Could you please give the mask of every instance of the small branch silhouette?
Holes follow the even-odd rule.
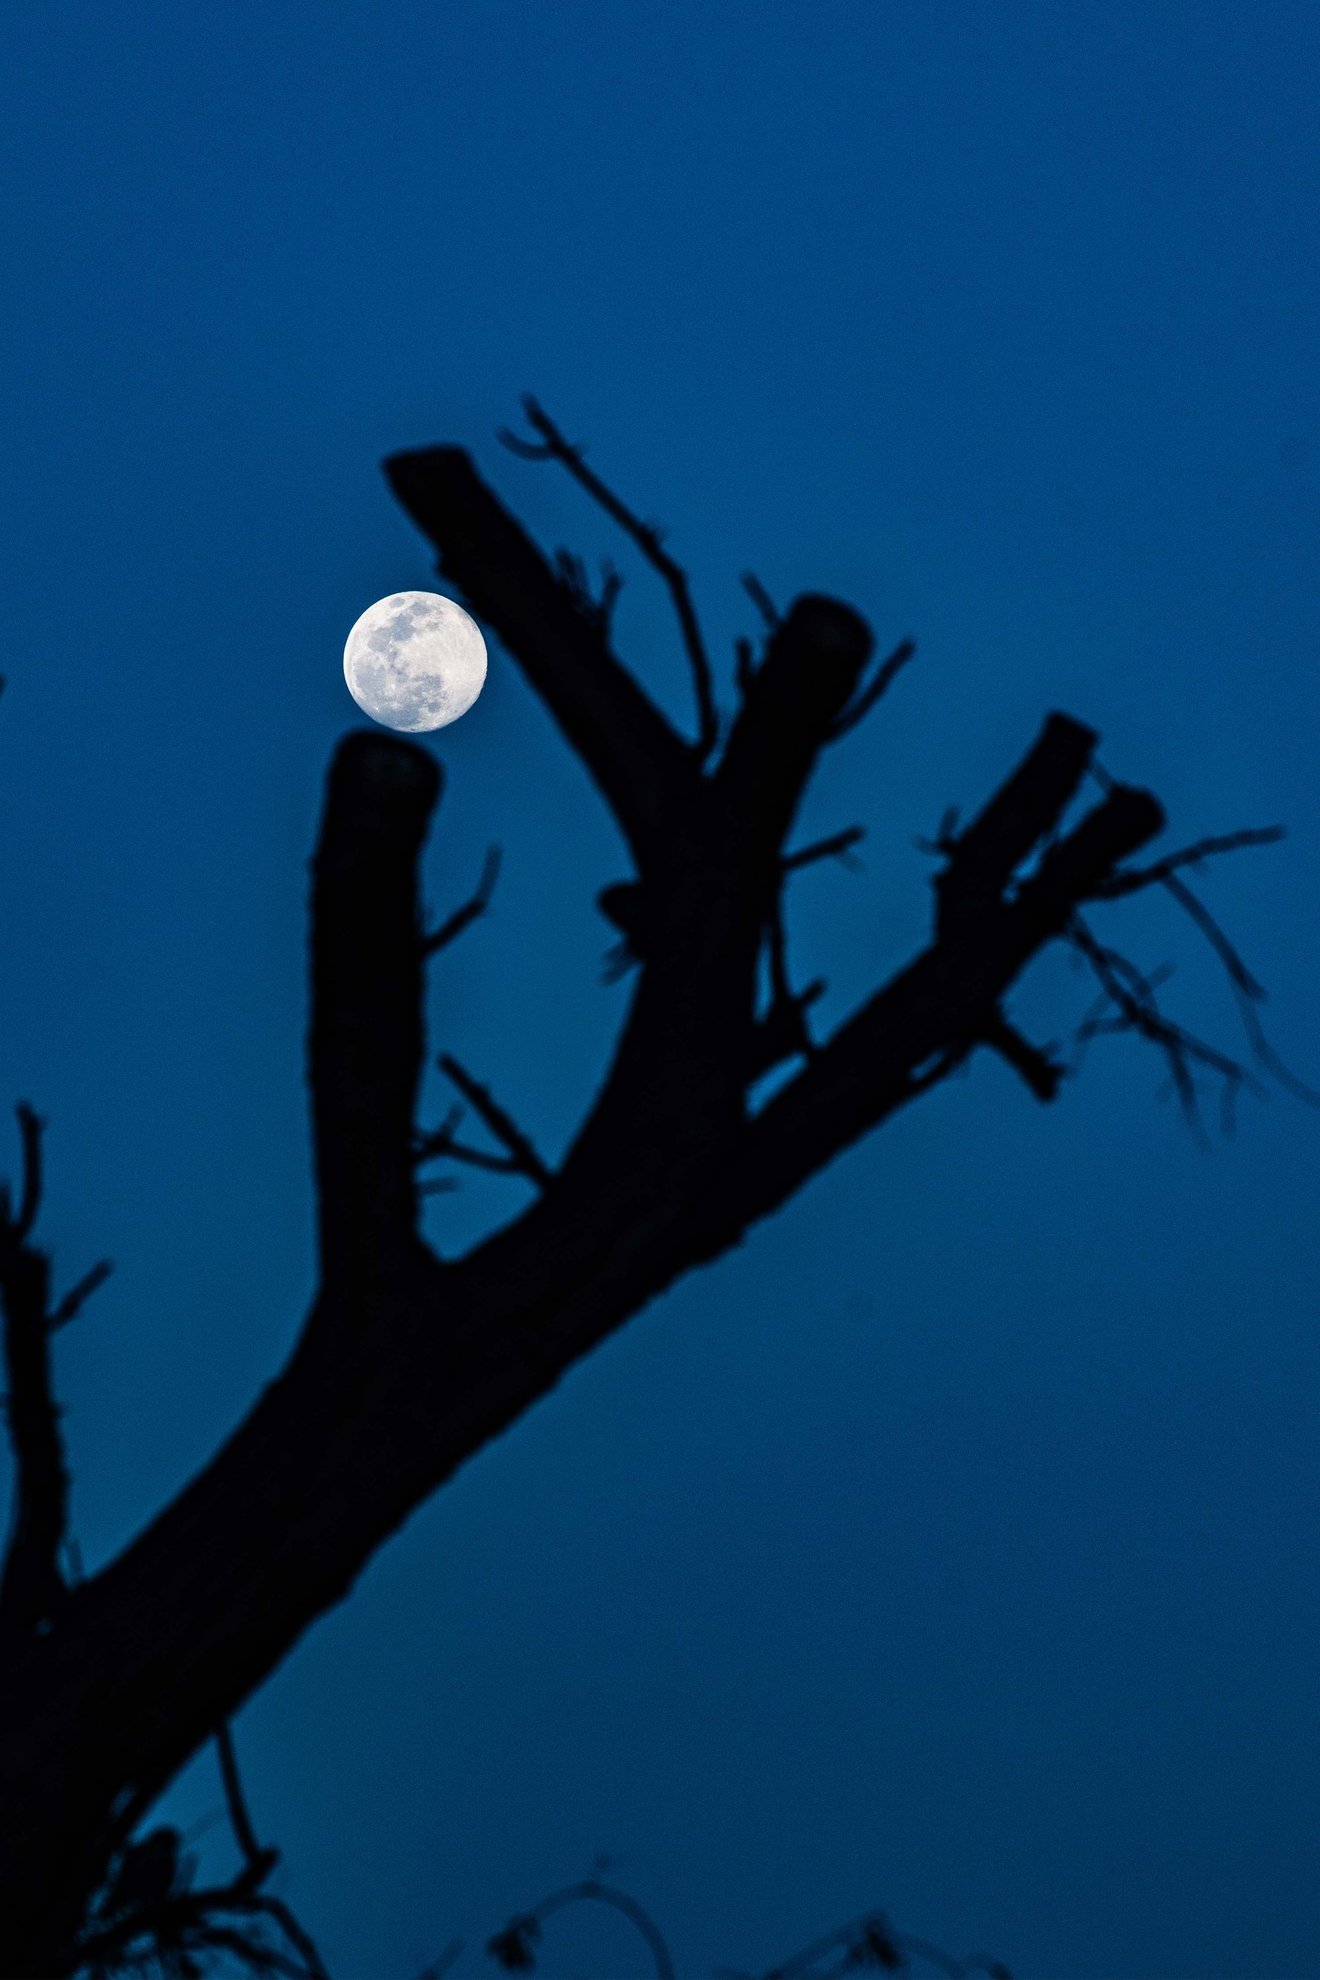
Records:
[[[436,1061],[440,1069],[474,1109],[507,1152],[499,1157],[457,1142],[454,1135],[462,1117],[462,1109],[453,1110],[439,1129],[420,1138],[416,1146],[419,1161],[447,1157],[496,1172],[522,1175],[543,1190],[553,1177],[529,1138],[485,1086],[479,1083],[452,1055],[444,1054]]]
[[[521,402],[529,422],[542,437],[540,443],[529,443],[503,428],[498,436],[506,447],[527,460],[558,460],[629,537],[666,584],[672,600],[693,677],[698,713],[698,757],[703,760],[711,754],[718,738],[719,725],[709,661],[684,570],[666,553],[659,527],[638,518],[586,464],[584,448],[569,443],[532,395],[526,394]],[[615,579],[610,606],[619,586]]]
[[[842,711],[830,733],[830,741],[836,741],[859,725],[883,697],[899,674],[915,656],[916,646],[912,639],[903,639],[878,669],[869,684],[859,692],[853,703]]]
[[[422,952],[429,957],[451,944],[476,920],[485,914],[492,899],[500,870],[502,854],[499,846],[492,846],[487,852],[477,888],[469,900],[457,909],[433,932],[423,937]]]
[[[1109,876],[1096,890],[1095,898],[1112,900],[1156,884],[1166,883],[1172,876],[1188,866],[1199,866],[1207,859],[1245,848],[1262,846],[1279,842],[1286,834],[1282,825],[1263,828],[1246,828],[1233,833],[1207,837],[1144,867],[1122,869]]]
[[[1083,1022],[1076,1037],[1080,1048],[1096,1035],[1129,1031],[1145,1039],[1161,1052],[1186,1121],[1199,1140],[1205,1139],[1194,1069],[1200,1067],[1217,1075],[1221,1082],[1221,1118],[1226,1134],[1233,1131],[1237,1093],[1245,1086],[1259,1092],[1259,1084],[1239,1061],[1211,1046],[1163,1014],[1156,996],[1156,979],[1144,974],[1122,952],[1100,943],[1080,917],[1073,918],[1068,939],[1090,965],[1113,1015],[1095,1015]]]
[[[766,589],[752,571],[742,573],[740,582],[760,614],[768,632],[775,633],[781,622],[781,615]]]
[[[785,872],[797,871],[806,866],[828,858],[836,858],[856,866],[859,862],[849,861],[847,857],[853,847],[866,836],[866,827],[854,826],[784,855],[781,864]]]

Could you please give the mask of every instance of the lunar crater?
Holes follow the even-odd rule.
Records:
[[[487,672],[486,646],[476,622],[455,602],[437,593],[408,591],[381,598],[359,617],[349,633],[344,652],[344,676],[351,695],[364,712],[383,726],[405,733],[420,733],[446,726],[468,712],[481,691]]]

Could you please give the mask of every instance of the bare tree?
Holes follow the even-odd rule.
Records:
[[[1248,1069],[1183,1032],[1159,1010],[1155,983],[1094,934],[1083,912],[1147,884],[1185,889],[1183,865],[1242,836],[1137,868],[1128,863],[1165,823],[1154,796],[1109,780],[1069,828],[1064,815],[1095,767],[1095,733],[1054,713],[1017,766],[966,825],[941,829],[930,941],[823,1042],[812,1038],[808,1014],[820,986],[792,987],[784,934],[784,890],[805,861],[847,851],[855,832],[792,851],[788,841],[805,787],[831,745],[873,710],[912,652],[905,641],[877,668],[867,623],[845,602],[805,594],[780,615],[751,579],[765,638],[738,644],[733,709],[725,721],[684,572],[530,400],[535,441],[510,444],[562,464],[605,508],[669,587],[696,695],[697,740],[685,740],[624,666],[611,641],[612,571],[594,597],[576,557],[547,560],[457,447],[395,455],[386,465],[393,491],[439,552],[439,568],[521,667],[608,803],[633,859],[634,876],[599,895],[635,981],[611,1066],[567,1152],[552,1166],[482,1082],[452,1059],[444,1067],[494,1147],[459,1138],[457,1117],[428,1132],[416,1120],[426,963],[484,907],[494,875],[446,926],[428,935],[419,913],[417,863],[442,784],[428,751],[378,731],[350,733],[333,759],[313,872],[309,1075],[319,1213],[319,1284],[292,1356],[210,1461],[117,1557],[84,1579],[67,1572],[67,1473],[51,1376],[51,1343],[105,1269],[52,1302],[47,1261],[33,1239],[41,1192],[39,1122],[22,1109],[23,1179],[17,1201],[0,1204],[0,1275],[16,1505],[0,1591],[0,1973],[65,1975],[86,1967],[115,1878],[149,1869],[133,1834],[167,1783],[262,1683],[411,1512],[600,1342],[681,1275],[725,1253],[834,1158],[985,1048],[1000,1054],[1041,1101],[1055,1097],[1066,1068],[1013,1026],[1004,998],[1047,945],[1072,942],[1094,970],[1106,1010],[1090,1027],[1134,1028],[1161,1048],[1190,1109],[1204,1073],[1234,1092]],[[526,1209],[462,1257],[440,1258],[418,1232],[420,1169],[464,1158],[525,1176],[536,1192]],[[1254,983],[1212,922],[1214,938],[1254,1019]],[[781,1083],[761,1102],[756,1082],[778,1067]],[[156,1904],[173,1891],[161,1849]]]

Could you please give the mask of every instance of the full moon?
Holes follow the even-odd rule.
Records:
[[[477,624],[459,605],[439,594],[408,590],[385,597],[369,607],[352,626],[344,649],[344,671],[347,688],[360,708],[375,721],[394,730],[412,733],[435,730],[455,721],[470,709],[481,691],[487,673],[487,649]]]

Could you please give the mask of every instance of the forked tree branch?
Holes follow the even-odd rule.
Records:
[[[455,447],[397,455],[386,466],[395,491],[439,551],[440,566],[505,644],[608,799],[636,857],[636,876],[601,895],[639,966],[606,1080],[553,1176],[518,1125],[452,1057],[441,1064],[505,1151],[490,1161],[525,1172],[541,1189],[524,1211],[461,1258],[440,1260],[418,1231],[416,1100],[424,1056],[418,861],[441,781],[428,751],[379,731],[349,735],[333,761],[313,876],[309,1074],[320,1215],[320,1287],[290,1361],[212,1460],[117,1558],[61,1597],[39,1655],[24,1649],[0,1701],[0,1972],[69,1973],[88,1892],[153,1796],[274,1669],[313,1621],[344,1597],[373,1553],[427,1496],[676,1278],[723,1253],[845,1150],[983,1048],[998,1051],[1042,1098],[1052,1097],[1059,1069],[1004,1017],[1012,985],[1051,942],[1074,940],[1082,906],[1103,894],[1164,825],[1154,796],[1116,784],[1071,826],[1067,812],[1094,757],[1095,733],[1066,715],[1051,716],[1029,752],[963,831],[941,830],[932,938],[823,1043],[808,1050],[803,1013],[819,990],[791,991],[781,903],[786,870],[846,839],[785,852],[807,783],[839,730],[877,701],[871,628],[847,603],[807,593],[776,617],[719,759],[705,769],[610,649],[608,637]],[[804,1064],[761,1106],[748,1097],[756,1074],[797,1051]],[[42,1559],[53,1560],[50,1532],[58,1494],[47,1493]],[[40,1366],[45,1435],[55,1426],[45,1362]],[[768,1012],[758,1006],[767,957],[774,994]],[[19,1334],[46,1351],[44,1287],[41,1330]]]
[[[423,1160],[445,1155],[499,1172],[523,1175],[540,1189],[550,1185],[552,1173],[537,1152],[530,1139],[484,1085],[479,1082],[451,1055],[442,1053],[437,1062],[440,1069],[472,1107],[505,1150],[504,1156],[489,1156],[454,1141],[458,1120],[453,1116],[432,1136],[423,1136],[417,1153]]]

